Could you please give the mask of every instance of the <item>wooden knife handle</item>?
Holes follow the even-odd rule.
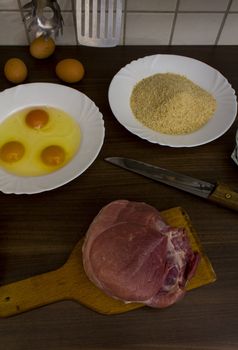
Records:
[[[233,191],[225,184],[219,183],[216,187],[215,189],[209,197],[209,201],[210,200],[219,204],[230,209],[232,209],[236,211],[238,211],[238,193]]]

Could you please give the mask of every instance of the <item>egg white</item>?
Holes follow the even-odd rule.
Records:
[[[22,159],[16,162],[9,163],[5,162],[0,159],[0,167],[13,174],[20,176],[39,176],[53,172],[65,165],[72,159],[80,147],[81,133],[79,124],[68,114],[62,110],[53,107],[45,106],[36,106],[21,110],[7,117],[0,125],[0,148],[6,143],[12,141],[17,141],[22,143],[25,148],[25,153]],[[57,145],[62,147],[65,151],[65,159],[62,165],[56,166],[48,166],[41,161],[41,153],[43,149],[52,145]],[[49,116],[49,121],[42,129],[34,129],[28,126],[25,121],[25,117],[29,111],[35,109],[41,109],[46,111]]]

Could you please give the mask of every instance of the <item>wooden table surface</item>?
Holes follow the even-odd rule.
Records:
[[[55,269],[64,263],[77,242],[84,234],[93,218],[103,206],[113,200],[122,198],[137,201],[144,201],[162,210],[177,206],[183,207],[188,213],[205,251],[212,263],[217,275],[217,282],[189,292],[182,301],[167,309],[159,310],[146,307],[125,314],[110,316],[100,315],[72,301],[60,302],[10,318],[0,319],[0,348],[4,350],[41,350],[112,349],[221,350],[238,350],[238,226],[237,213],[217,206],[202,199],[117,168],[105,162],[104,158],[108,156],[125,156],[152,163],[211,182],[221,181],[238,190],[238,168],[230,157],[235,145],[236,121],[222,137],[208,144],[190,148],[173,148],[151,144],[130,133],[117,122],[110,109],[107,96],[110,81],[119,69],[132,60],[152,54],[166,53],[183,55],[199,59],[217,69],[229,80],[235,90],[238,91],[238,47],[140,47],[136,46],[104,49],[81,47],[57,47],[53,56],[45,60],[37,60],[30,56],[27,47],[0,47],[0,87],[1,91],[12,86],[3,76],[3,66],[8,57],[20,57],[28,64],[29,74],[27,82],[50,82],[62,84],[55,75],[54,70],[55,65],[60,59],[71,57],[78,58],[85,65],[86,75],[82,81],[71,86],[84,93],[94,101],[104,116],[106,132],[104,145],[97,159],[82,175],[66,185],[52,191],[33,195],[7,195],[0,192],[0,284],[2,285]]]

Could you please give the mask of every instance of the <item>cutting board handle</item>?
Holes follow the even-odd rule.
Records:
[[[15,315],[29,310],[65,299],[68,297],[68,285],[66,265],[63,265],[62,267],[56,270],[35,276],[0,287],[0,317],[5,317]]]

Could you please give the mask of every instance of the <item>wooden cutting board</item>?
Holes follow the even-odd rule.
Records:
[[[14,315],[55,302],[65,300],[74,300],[102,314],[116,314],[126,312],[144,306],[143,304],[135,303],[126,304],[107,296],[100,290],[90,282],[85,273],[82,262],[82,249],[83,239],[81,239],[75,247],[67,261],[63,266],[56,270],[28,278],[24,280],[13,283],[0,287],[0,317],[5,317]],[[176,207],[165,211],[164,210],[161,214],[167,223],[172,226],[185,228],[187,232],[193,248],[201,253],[201,259],[196,273],[187,286],[187,291],[216,281],[216,275],[208,258],[203,251],[200,242],[187,214],[181,207]]]

